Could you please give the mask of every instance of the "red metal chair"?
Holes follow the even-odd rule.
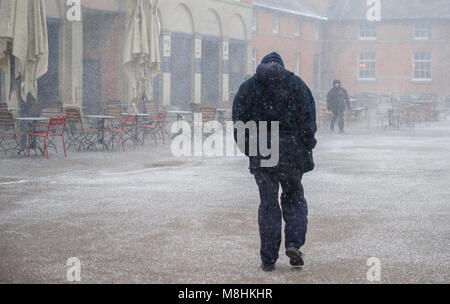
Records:
[[[102,140],[103,152],[105,148],[105,133],[111,133],[111,139],[112,145],[111,149],[114,149],[114,140],[116,135],[120,135],[120,141],[122,145],[123,150],[125,153],[125,145],[124,134],[130,134],[133,142],[133,146],[136,150],[136,137],[134,134],[135,132],[136,116],[132,114],[127,114],[124,119],[123,119],[118,122],[113,120],[109,121],[103,133],[104,134]]]
[[[142,132],[143,143],[145,140],[146,131],[148,131],[152,132],[152,134],[155,140],[155,144],[157,147],[157,133],[159,132],[163,141],[163,144],[165,144],[165,140],[164,129],[166,121],[167,115],[167,111],[160,111],[157,116],[156,119],[152,119],[144,121],[139,127],[139,128]]]
[[[29,133],[28,138],[28,146],[27,150],[28,154],[28,157],[30,157],[31,143],[33,137],[38,138],[43,138],[44,142],[44,152],[47,159],[49,159],[48,148],[48,143],[49,137],[61,137],[63,145],[65,157],[67,157],[67,155],[65,143],[64,136],[66,129],[67,116],[63,115],[56,116],[51,117],[45,131],[40,132],[36,132],[33,125]],[[39,126],[43,126],[40,123]]]

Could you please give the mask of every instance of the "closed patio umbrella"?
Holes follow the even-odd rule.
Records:
[[[161,68],[160,45],[159,41],[160,33],[160,22],[158,14],[158,0],[127,0],[127,25],[124,52],[124,64],[133,86],[136,90],[139,98],[145,96],[151,100],[153,97],[153,78],[159,73]]]
[[[45,0],[1,0],[0,5],[0,67],[5,71],[6,77],[9,81],[10,52],[15,58],[15,78],[21,78],[20,91],[21,97],[24,101],[30,92],[37,99],[37,79],[44,75],[47,71],[48,67],[48,42],[46,18]]]

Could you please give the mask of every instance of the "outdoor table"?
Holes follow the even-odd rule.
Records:
[[[177,116],[177,120],[178,128],[179,130],[181,128],[180,123],[184,116],[185,116],[189,115],[194,116],[194,113],[189,111],[169,111],[166,113],[170,114],[175,115]],[[182,134],[182,131],[180,131],[176,134],[174,134],[173,138],[174,138]],[[193,118],[194,120],[194,117]]]
[[[169,111],[166,113],[176,115],[177,117],[177,121],[181,121],[182,120],[184,116],[191,115],[195,114],[194,113],[189,111]]]
[[[26,156],[26,150],[24,149],[28,148],[28,142],[26,137],[28,133],[29,133],[31,129],[33,124],[41,122],[46,122],[50,120],[50,118],[46,117],[19,117],[14,120],[16,120],[20,122],[24,122],[28,124],[27,130],[24,131],[26,131],[24,135],[22,136],[21,141],[21,149],[18,153],[19,155],[23,152]],[[29,148],[35,151],[35,153],[37,148],[38,148],[42,154],[43,155],[44,155],[44,151],[40,147],[36,145],[36,139],[37,138],[33,137]],[[22,144],[25,142],[27,144]]]
[[[116,118],[112,116],[100,115],[85,115],[84,117],[88,119],[93,119],[97,120],[98,126],[97,131],[98,129],[98,141],[101,145],[103,143],[103,139],[105,126],[105,121],[109,119],[112,119]]]

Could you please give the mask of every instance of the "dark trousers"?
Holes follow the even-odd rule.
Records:
[[[344,111],[335,111],[337,112],[333,112],[331,123],[331,130],[335,131],[334,130],[336,122],[338,122],[338,124],[340,131],[344,131],[345,124],[344,119]]]
[[[282,237],[282,218],[284,218],[285,224],[285,244],[287,249],[293,247],[300,249],[305,243],[308,221],[308,211],[307,202],[304,197],[304,190],[301,182],[304,173],[296,169],[288,169],[262,168],[253,171],[259,189],[261,201],[259,212],[259,225],[261,241],[261,257],[264,265],[270,265],[275,264],[279,257],[279,253]],[[280,184],[283,191],[281,198],[281,209],[279,201],[279,192]]]

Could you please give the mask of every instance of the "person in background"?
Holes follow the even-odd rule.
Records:
[[[344,117],[345,112],[346,108],[350,111],[351,109],[349,96],[346,90],[342,86],[341,80],[335,80],[333,83],[333,88],[329,92],[327,98],[327,104],[328,110],[332,112],[331,129],[333,132],[337,121],[341,133],[344,133],[345,122]]]

